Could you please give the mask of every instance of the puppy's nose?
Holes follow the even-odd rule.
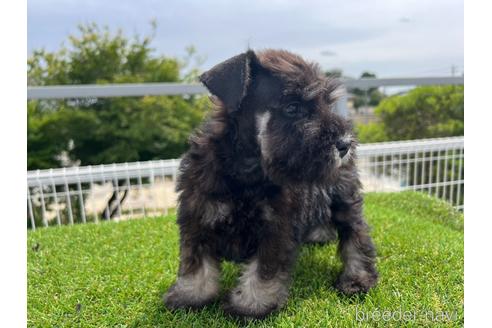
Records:
[[[350,142],[348,142],[340,140],[336,143],[336,147],[339,152],[339,156],[342,158],[348,153],[350,146]]]

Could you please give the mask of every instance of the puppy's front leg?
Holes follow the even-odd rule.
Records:
[[[271,221],[266,223],[265,232],[262,236],[256,255],[246,264],[240,277],[238,286],[231,291],[224,305],[224,310],[229,313],[235,315],[248,318],[262,318],[274,311],[281,308],[285,303],[288,297],[292,268],[296,258],[298,245],[293,239],[290,225]]]
[[[375,266],[376,251],[369,233],[369,228],[362,215],[362,197],[359,197],[349,204],[339,204],[338,208],[333,212],[333,218],[336,225],[340,239],[339,250],[340,255],[343,262],[343,270],[337,280],[335,285],[337,289],[346,294],[349,295],[361,292],[366,292],[377,283],[378,275]]]
[[[177,280],[169,289],[164,298],[164,302],[167,307],[171,309],[182,308],[197,308],[202,307],[215,299],[218,295],[219,291],[220,263],[213,253],[213,238],[207,238],[206,234],[206,230],[201,228],[196,221],[188,220],[182,217],[180,219],[180,265]]]

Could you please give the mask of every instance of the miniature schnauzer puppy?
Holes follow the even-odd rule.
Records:
[[[222,259],[243,263],[244,267],[237,285],[224,300],[224,310],[231,314],[248,318],[261,318],[282,307],[287,301],[293,269],[300,246],[304,243],[323,243],[338,238],[343,269],[334,286],[345,294],[366,292],[376,284],[378,276],[375,266],[375,248],[368,233],[369,229],[363,217],[361,186],[354,160],[356,143],[349,123],[332,110],[341,86],[335,79],[327,78],[316,64],[306,62],[300,57],[284,50],[265,50],[260,52],[249,51],[226,60],[201,75],[200,80],[211,92],[214,109],[202,126],[190,139],[190,147],[181,160],[177,191],[180,192],[177,219],[180,229],[180,265],[177,279],[163,299],[168,308],[199,308],[215,300],[219,296],[220,264]]]

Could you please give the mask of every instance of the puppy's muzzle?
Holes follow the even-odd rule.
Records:
[[[339,140],[335,145],[339,153],[340,158],[343,158],[348,152],[350,148],[351,144],[351,142],[349,141]]]

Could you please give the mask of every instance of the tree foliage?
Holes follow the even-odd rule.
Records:
[[[463,135],[464,131],[464,86],[422,86],[414,89],[406,94],[389,97],[383,100],[375,110],[375,114],[380,122],[363,125],[357,127],[360,142],[374,142],[394,140],[405,140]]]
[[[186,148],[186,141],[189,134],[201,120],[209,105],[208,98],[201,96],[148,96],[142,97],[99,98],[81,99],[28,101],[28,169],[36,169],[56,167],[77,163],[84,165],[178,157]],[[193,48],[189,48],[187,57],[181,60],[164,56],[156,56],[151,44],[153,39],[152,35],[141,38],[140,36],[127,37],[120,31],[113,33],[107,28],[100,28],[94,24],[79,26],[79,34],[68,36],[69,46],[62,46],[58,51],[50,52],[43,50],[35,50],[28,60],[28,82],[29,86],[52,85],[163,82],[191,81],[197,74],[197,67],[190,67],[191,61],[197,57]]]

